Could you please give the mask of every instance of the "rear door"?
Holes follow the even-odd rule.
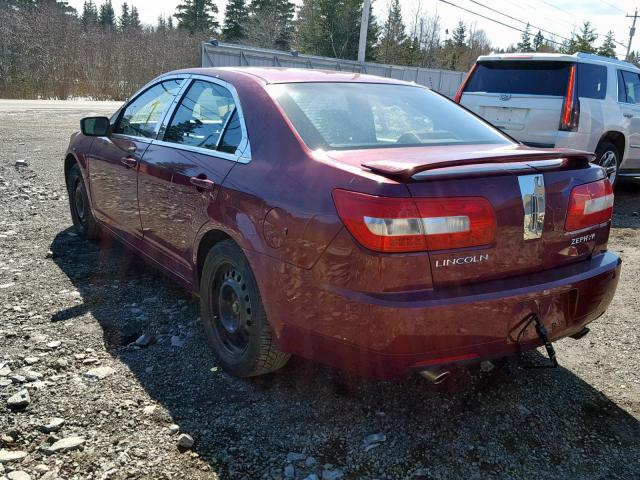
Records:
[[[638,73],[624,70],[618,70],[618,100],[623,114],[624,122],[623,127],[628,132],[629,146],[628,153],[625,161],[624,168],[629,169],[633,169],[640,168],[640,76]]]
[[[144,232],[145,246],[153,249],[163,257],[164,263],[171,271],[189,281],[192,270],[192,250],[195,235],[211,214],[215,217],[213,210],[220,187],[228,173],[238,161],[247,161],[243,155],[248,141],[237,96],[232,86],[224,82],[207,77],[193,77],[181,98],[169,113],[159,136],[146,151],[140,166],[139,185],[140,216]]]
[[[555,146],[563,103],[572,63],[564,61],[498,60],[492,60],[478,63],[465,87],[460,103],[519,141],[539,147],[551,147]]]

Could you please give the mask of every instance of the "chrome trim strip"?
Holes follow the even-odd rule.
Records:
[[[542,174],[524,175],[518,177],[519,186],[521,194],[524,211],[523,226],[523,236],[524,240],[533,240],[541,237],[543,231],[546,205],[545,198],[544,178]]]
[[[241,163],[248,163],[250,158],[244,161],[243,160],[242,154],[238,154],[239,150],[236,151],[236,154],[230,154],[225,152],[198,147],[189,146],[161,140],[153,140],[151,144],[161,146],[172,148],[178,150],[182,150],[214,157]]]

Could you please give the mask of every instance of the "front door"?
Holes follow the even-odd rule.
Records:
[[[180,87],[182,80],[173,79],[158,83],[144,91],[123,108],[115,123],[109,136],[96,138],[93,143],[89,157],[89,176],[93,206],[96,216],[118,235],[133,244],[139,243],[143,239],[138,208],[137,178],[139,163],[150,143],[155,137],[164,114]]]
[[[238,148],[246,137],[239,109],[230,90],[220,83],[194,79],[169,117],[162,138],[155,141],[146,151],[140,166],[139,189],[140,214],[144,233],[145,247],[149,247],[162,254],[166,268],[188,281],[192,280],[192,250],[196,234],[212,213],[220,186],[239,157]]]

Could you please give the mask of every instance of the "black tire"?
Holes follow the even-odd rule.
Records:
[[[71,215],[74,227],[78,235],[83,238],[89,240],[98,238],[100,234],[100,230],[99,225],[92,212],[83,178],[79,166],[75,163],[69,170],[66,178]]]
[[[595,152],[596,156],[595,163],[605,168],[607,177],[608,177],[612,185],[615,185],[618,175],[617,175],[621,160],[621,154],[616,146],[610,142],[604,141],[599,144]]]
[[[270,373],[284,366],[291,355],[282,352],[277,349],[273,340],[271,328],[267,319],[255,279],[247,260],[242,251],[233,241],[225,240],[215,245],[208,253],[204,262],[200,290],[201,316],[208,342],[216,354],[224,370],[239,377],[248,377]]]

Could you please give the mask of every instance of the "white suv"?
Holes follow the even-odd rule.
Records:
[[[522,143],[539,148],[564,147],[595,152],[596,162],[604,167],[612,183],[620,176],[640,176],[640,69],[629,63],[610,58],[581,53],[571,54],[497,54],[480,56],[458,91],[456,101],[482,117]]]

